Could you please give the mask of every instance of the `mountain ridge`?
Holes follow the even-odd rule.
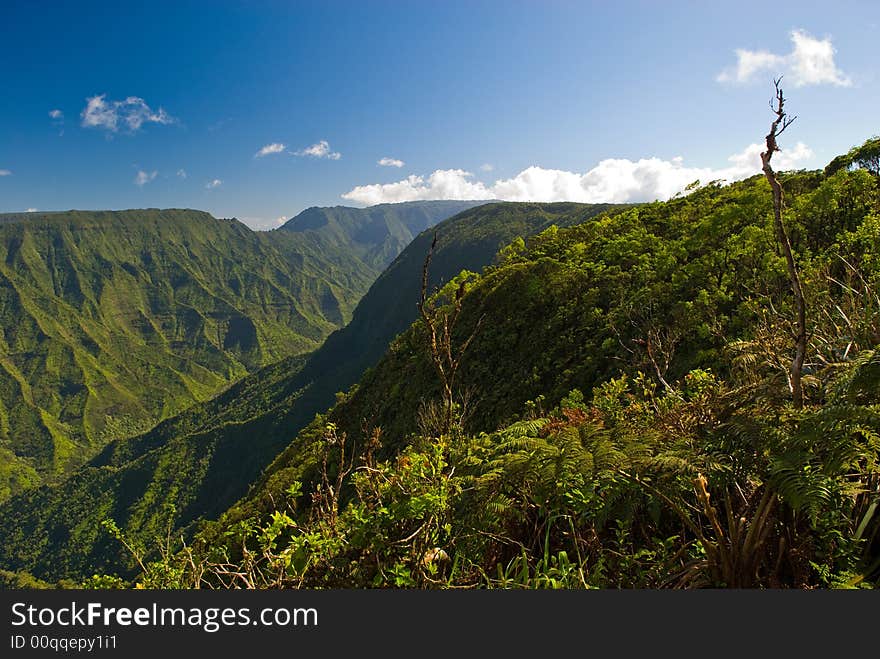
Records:
[[[334,249],[344,244],[350,253],[380,273],[420,232],[438,223],[461,212],[488,202],[479,201],[433,200],[384,204],[361,208],[345,206],[321,207],[314,206],[306,209],[280,227],[271,231],[272,235],[291,233],[313,239],[321,249]]]
[[[878,319],[880,188],[876,174],[863,169],[824,175],[819,171],[783,173],[790,227],[804,283],[811,296],[808,403],[798,409],[786,381],[791,357],[792,287],[776,244],[771,188],[761,175],[726,186],[711,183],[682,198],[646,204],[561,229],[552,226],[528,241],[510,244],[496,265],[452,280],[428,306],[432,323],[417,319],[333,407],[315,418],[265,470],[250,492],[188,544],[191,552],[146,570],[137,580],[154,588],[166,582],[161,571],[186,560],[210,569],[211,558],[220,555],[259,588],[371,588],[871,587],[879,576],[880,522],[875,515],[878,466],[880,330]],[[446,355],[462,356],[455,380],[453,420],[443,416]],[[194,571],[174,583],[230,585],[225,574]],[[728,540],[746,529],[769,538],[752,548]],[[242,558],[242,547],[266,560],[257,565]]]
[[[254,232],[235,218],[218,218],[200,209],[77,210],[0,214],[0,310],[5,324],[0,336],[0,499],[38,483],[60,479],[112,438],[135,435],[197,401],[205,400],[244,375],[281,358],[312,351],[334,329],[346,323],[356,302],[380,272],[381,258],[370,264],[356,257],[350,235],[327,236],[321,231]],[[368,240],[359,246],[364,252],[375,246]]]
[[[288,358],[246,377],[218,396],[165,421],[144,434],[111,443],[63,483],[26,492],[0,506],[0,522],[10,538],[0,549],[0,566],[31,570],[38,576],[79,576],[90,565],[129,571],[133,568],[121,547],[99,527],[104,518],[112,517],[122,530],[141,540],[160,531],[170,521],[173,528],[184,531],[199,518],[213,519],[243,496],[265,466],[295,437],[296,432],[333,403],[336,392],[349,389],[367,367],[380,357],[399,329],[406,329],[415,317],[422,261],[434,230],[425,231],[391,264],[381,284],[374,284],[353,313],[367,320],[324,347],[321,355]],[[479,269],[491,263],[499,249],[516,237],[529,236],[556,222],[563,225],[583,222],[612,207],[607,205],[503,203],[471,208],[441,223],[436,229],[443,237],[434,257],[430,284],[439,286],[464,269]],[[88,511],[88,500],[99,490],[115,505]],[[373,326],[375,316],[388,315],[388,322]],[[53,535],[66,538],[62,549],[51,539]],[[162,507],[172,503],[175,513]],[[341,363],[331,368],[334,357]],[[18,529],[29,529],[24,537]],[[471,249],[459,249],[466,242]]]

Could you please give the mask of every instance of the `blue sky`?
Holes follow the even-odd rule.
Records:
[[[815,168],[877,132],[880,2],[737,2],[735,8],[707,2],[294,2],[156,2],[147,3],[3,2],[0,11],[0,74],[4,99],[0,107],[0,211],[159,207],[194,207],[265,229],[311,205],[364,205],[385,201],[448,197],[604,201],[663,199],[694,179],[739,178],[757,170],[756,146],[768,129],[773,76],[782,73],[790,111],[800,117],[783,137],[779,164]]]

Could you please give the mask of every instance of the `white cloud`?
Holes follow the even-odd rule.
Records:
[[[250,228],[257,231],[266,231],[274,229],[284,224],[289,218],[288,216],[283,216],[283,215],[274,219],[263,217],[241,217],[240,220]]]
[[[480,166],[480,170],[486,172],[490,172],[494,170],[494,166],[489,163],[485,163]]]
[[[377,163],[378,165],[388,167],[392,167],[401,168],[406,164],[402,160],[388,157],[382,157]]]
[[[343,198],[367,205],[407,201],[437,199],[491,199],[495,197],[483,183],[470,181],[474,174],[460,169],[436,170],[426,179],[421,176],[411,175],[402,181],[386,184],[375,184],[359,186],[342,195]]]
[[[721,82],[748,83],[759,73],[765,72],[773,76],[782,75],[796,87],[811,85],[830,84],[841,86],[851,86],[852,80],[835,65],[834,58],[836,52],[830,38],[816,39],[803,30],[794,30],[789,34],[793,45],[792,51],[786,55],[780,55],[765,51],[736,50],[737,64],[721,72],[716,79]]]
[[[283,152],[286,148],[285,144],[277,143],[272,143],[264,146],[256,153],[254,157],[263,157],[267,155],[279,153]]]
[[[139,170],[134,178],[134,182],[136,186],[142,187],[146,184],[154,180],[159,172],[156,171],[148,172],[141,170]]]
[[[823,40],[814,39],[804,31],[796,30],[790,35],[795,47],[792,56],[793,81],[796,86],[811,85],[827,83],[842,86],[849,86],[853,83],[850,78],[834,64],[835,50],[829,37]]]
[[[716,180],[732,181],[746,178],[760,172],[761,144],[752,144],[741,152],[730,156],[727,167],[716,169],[704,167],[685,167],[681,157],[665,160],[655,157],[633,161],[626,159],[605,159],[585,173],[581,173],[531,166],[512,178],[496,180],[491,186],[475,180],[472,173],[458,169],[436,171],[426,178],[413,175],[395,183],[358,186],[341,196],[345,199],[365,205],[432,199],[488,199],[547,202],[560,201],[624,203],[669,199],[695,180],[705,183]],[[779,152],[774,160],[776,170],[790,169],[814,154],[804,143],[799,143],[789,150]]]
[[[322,140],[317,143],[305,148],[299,150],[294,153],[294,155],[301,156],[306,156],[318,158],[324,158],[333,160],[337,160],[341,158],[341,153],[331,151],[328,141]]]
[[[213,179],[205,185],[206,190],[207,189],[213,189],[218,187],[222,185],[222,180],[218,179]]]
[[[38,212],[38,209],[34,208],[27,208],[25,212],[29,213]]]
[[[12,171],[8,169],[0,169],[0,177],[8,176],[12,175]]]
[[[81,111],[82,127],[93,127],[103,129],[113,133],[117,132],[121,126],[132,132],[136,132],[146,123],[169,124],[174,123],[176,119],[167,114],[161,107],[156,111],[152,110],[143,99],[131,96],[121,101],[106,101],[106,94],[87,98],[87,106]]]
[[[186,179],[188,175],[186,171],[186,170],[181,168],[177,170],[176,175],[178,177],[182,179]]]
[[[64,117],[63,112],[59,109],[54,109],[48,112],[48,114],[50,118],[57,120],[62,120]]]
[[[741,83],[748,82],[757,72],[767,70],[777,72],[785,66],[785,57],[765,51],[750,51],[742,49],[736,49],[737,61],[736,67],[724,70],[717,77],[718,82],[736,82]]]

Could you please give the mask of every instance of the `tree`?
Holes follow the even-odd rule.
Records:
[[[428,331],[428,342],[432,362],[441,382],[443,406],[442,415],[442,434],[448,433],[452,426],[452,418],[455,405],[455,392],[454,388],[456,377],[462,358],[468,347],[478,332],[484,317],[479,318],[473,330],[457,349],[454,345],[453,331],[462,309],[462,301],[465,291],[465,281],[462,280],[455,294],[450,308],[437,307],[437,300],[428,300],[428,282],[429,268],[437,242],[437,234],[435,233],[423,266],[420,298],[417,307]]]
[[[785,99],[780,84],[781,78],[774,80],[775,98],[770,101],[770,106],[775,118],[771,124],[770,132],[765,136],[766,150],[761,153],[762,169],[772,189],[774,205],[774,225],[786,262],[786,266],[793,293],[796,319],[794,336],[795,350],[789,373],[789,384],[795,408],[803,407],[802,371],[807,349],[806,316],[805,301],[799,271],[795,261],[788,233],[782,215],[784,200],[783,189],[771,165],[771,160],[774,153],[780,150],[776,139],[795,121],[796,117],[789,117],[784,110]]]
[[[880,137],[873,137],[858,147],[851,149],[848,155],[850,159],[855,165],[868,171],[876,176],[880,175]]]
[[[854,166],[866,170],[875,176],[880,176],[880,137],[872,137],[865,141],[862,145],[852,148],[848,153],[837,156],[827,165],[824,171],[825,176],[830,176],[843,169],[848,169]]]

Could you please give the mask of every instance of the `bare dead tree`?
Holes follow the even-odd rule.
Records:
[[[326,448],[322,455],[321,476],[321,482],[312,494],[312,506],[310,510],[311,521],[322,520],[332,528],[336,528],[340,507],[340,497],[345,480],[354,467],[356,451],[352,450],[350,455],[346,456],[346,442],[347,436],[346,432],[338,433],[335,424],[328,424],[324,433]],[[335,480],[330,478],[328,468],[329,453],[337,447],[339,451],[339,465]]]
[[[788,116],[784,110],[785,99],[780,84],[781,78],[774,80],[775,98],[770,101],[770,107],[775,117],[771,125],[770,131],[766,136],[766,150],[761,153],[762,169],[772,189],[774,205],[774,223],[778,239],[785,257],[787,270],[793,292],[796,317],[794,334],[795,350],[789,371],[789,386],[796,409],[802,407],[804,400],[802,384],[802,371],[807,349],[806,306],[798,268],[794,258],[788,233],[782,218],[784,195],[782,187],[771,165],[771,160],[774,153],[780,150],[777,139],[796,118]]]
[[[460,316],[465,289],[465,282],[461,283],[453,299],[451,309],[436,306],[428,297],[428,278],[430,265],[437,243],[437,234],[435,233],[423,266],[420,299],[417,306],[428,331],[428,339],[432,363],[441,381],[442,411],[442,433],[448,433],[452,426],[452,420],[455,403],[455,382],[462,358],[481,327],[484,316],[480,317],[471,332],[457,348],[453,345],[453,330]]]

